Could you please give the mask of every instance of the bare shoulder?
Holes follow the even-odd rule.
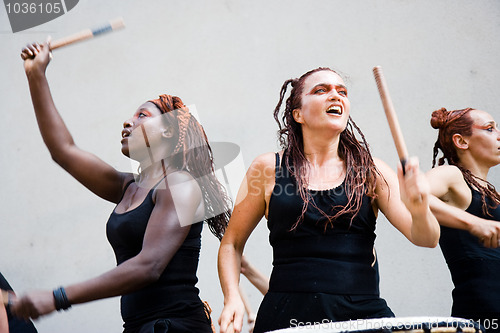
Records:
[[[429,179],[438,181],[441,180],[453,180],[457,181],[463,179],[463,177],[462,173],[458,167],[451,165],[441,165],[443,166],[438,166],[431,169],[426,173],[426,175]]]
[[[426,176],[428,180],[432,194],[444,201],[452,204],[458,207],[467,207],[471,199],[471,193],[461,171],[456,166],[446,165],[433,168],[426,173]]]
[[[276,162],[276,153],[272,152],[268,152],[260,155],[255,158],[249,168],[246,176],[253,177],[257,177],[261,179],[267,179],[270,177],[274,178]]]
[[[194,178],[190,173],[186,171],[180,170],[181,171],[176,171],[171,173],[167,175],[167,179],[169,183],[170,184],[174,185],[180,183],[189,182],[193,180],[194,180]]]
[[[265,153],[258,156],[253,160],[252,165],[256,168],[265,168],[270,166],[274,167],[275,166],[276,158],[276,153],[272,152],[267,152],[269,153]]]
[[[166,180],[159,183],[155,189],[154,196],[155,202],[159,200],[160,202],[165,200],[168,202],[172,196],[175,201],[184,199],[190,202],[197,201],[201,198],[201,190],[199,185],[195,178],[188,172],[184,171],[177,171],[167,175]],[[168,191],[164,191],[168,188]]]
[[[374,163],[378,170],[382,172],[382,170],[384,170],[391,169],[388,164],[379,158],[375,157],[373,159]]]
[[[386,180],[388,179],[386,178],[396,177],[396,173],[395,172],[387,163],[380,159],[374,157],[373,159],[376,167],[380,174],[384,179],[380,179],[380,177],[377,177],[377,184],[385,184],[384,178]]]
[[[463,177],[462,173],[458,167],[450,165],[444,165],[442,166],[434,167],[425,174],[432,188],[437,188],[442,187],[447,189],[456,191],[460,191],[467,188],[467,185]]]

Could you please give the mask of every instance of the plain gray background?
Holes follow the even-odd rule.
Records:
[[[86,28],[98,26],[112,18],[123,16],[127,29],[56,51],[47,72],[56,104],[79,146],[92,152],[119,169],[134,171],[128,160],[120,154],[121,124],[145,101],[163,93],[178,95],[189,105],[195,105],[210,140],[233,142],[241,147],[241,156],[245,168],[258,154],[277,150],[276,127],[272,115],[283,81],[320,66],[329,66],[343,73],[350,91],[351,115],[363,130],[374,154],[396,168],[397,158],[372,73],[373,66],[382,65],[410,153],[419,157],[423,171],[430,169],[433,144],[438,133],[429,126],[430,112],[443,106],[449,109],[471,107],[486,110],[499,120],[497,89],[500,85],[500,2],[496,0],[401,0],[299,1],[295,0],[255,1],[180,1],[82,0],[73,10],[55,20],[23,32],[12,34],[4,7],[0,11],[0,89],[1,195],[0,269],[18,293],[32,289],[53,288],[95,276],[115,266],[114,256],[105,236],[105,222],[114,206],[94,196],[68,175],[52,161],[41,139],[34,117],[20,54],[21,48],[30,41],[44,41],[48,34],[57,39]],[[397,316],[450,316],[452,280],[439,250],[414,247],[381,216],[378,221],[377,246],[381,275],[381,293]],[[119,300],[115,298],[76,306],[66,313],[55,313],[36,322],[39,332],[120,332]],[[205,228],[198,277],[201,298],[212,304],[214,322],[219,318],[223,303],[216,270],[218,242]],[[245,251],[250,260],[267,275],[271,269],[271,252],[264,220],[250,238]],[[242,283],[256,311],[262,296],[242,278]],[[490,180],[499,187],[500,174],[498,168],[492,171]]]

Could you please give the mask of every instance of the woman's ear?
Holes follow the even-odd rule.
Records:
[[[163,130],[162,135],[162,136],[168,139],[172,138],[174,135],[174,131],[175,133],[173,126],[168,126]]]
[[[294,119],[297,123],[303,123],[303,117],[302,119],[301,109],[299,108],[297,108],[292,111],[292,115]]]
[[[453,142],[455,146],[459,149],[465,150],[468,149],[468,140],[461,135],[459,134],[454,134],[452,137]]]

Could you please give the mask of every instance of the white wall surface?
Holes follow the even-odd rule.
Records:
[[[53,163],[38,133],[19,52],[30,41],[44,41],[49,34],[56,39],[119,16],[124,18],[127,29],[56,51],[47,72],[56,104],[79,146],[92,152],[120,170],[131,170],[130,162],[120,154],[121,125],[141,103],[164,92],[180,96],[186,104],[195,104],[210,141],[230,141],[240,146],[245,167],[260,153],[277,150],[276,127],[272,115],[283,81],[320,66],[329,66],[345,74],[350,91],[351,115],[365,133],[374,154],[396,168],[397,158],[372,74],[372,66],[382,65],[410,153],[419,157],[423,171],[430,169],[433,145],[438,133],[429,126],[430,112],[443,106],[452,109],[470,106],[488,111],[499,121],[497,89],[500,85],[500,2],[496,0],[364,0],[336,1],[261,0],[247,1],[211,0],[174,1],[82,0],[72,11],[46,24],[15,34],[11,32],[5,9],[0,8],[0,150],[0,202],[2,213],[0,235],[0,269],[18,293],[32,289],[53,288],[95,276],[115,266],[114,256],[105,236],[105,222],[114,206],[94,196]],[[397,316],[450,316],[452,280],[439,250],[414,247],[381,216],[378,221],[377,244],[381,274],[381,293]],[[121,332],[118,298],[73,307],[70,311],[51,315],[35,322],[40,332]],[[215,321],[220,314],[223,302],[216,270],[218,241],[205,229],[199,272],[201,296],[211,304]],[[267,275],[271,270],[271,252],[266,225],[263,220],[250,238],[245,253]],[[242,281],[256,310],[262,297],[256,290]],[[491,172],[491,181],[500,187],[500,169]]]

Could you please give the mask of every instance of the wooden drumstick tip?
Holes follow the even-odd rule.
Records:
[[[112,30],[117,30],[125,27],[125,25],[124,21],[122,17],[120,17],[110,21],[110,24],[112,28]]]

